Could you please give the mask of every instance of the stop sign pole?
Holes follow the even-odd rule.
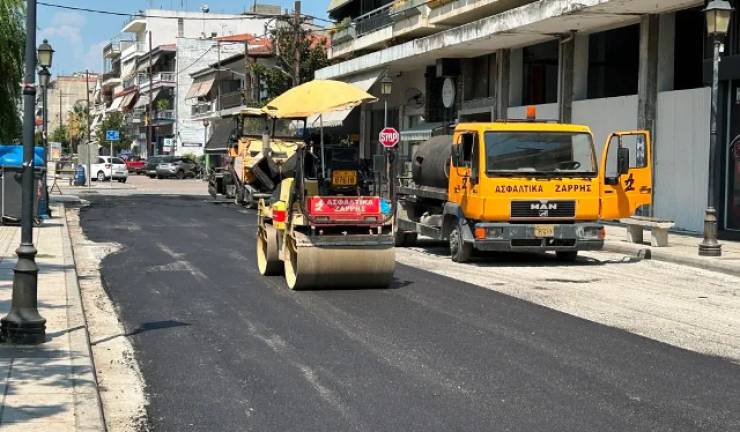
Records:
[[[386,151],[386,178],[388,182],[388,192],[389,198],[394,199],[394,194],[393,181],[395,176],[392,169],[394,166],[395,152],[394,150],[400,140],[400,134],[395,128],[389,127],[385,127],[379,134],[379,141]]]

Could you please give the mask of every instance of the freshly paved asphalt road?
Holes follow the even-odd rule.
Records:
[[[91,241],[120,243],[124,250],[103,260],[101,274],[135,347],[150,397],[149,418],[153,431],[698,431],[740,431],[740,367],[725,360],[699,355],[411,267],[399,266],[392,289],[289,292],[281,277],[263,278],[256,271],[254,247],[255,217],[230,206],[217,205],[195,197],[142,195],[91,197],[92,205],[82,211],[82,227]]]

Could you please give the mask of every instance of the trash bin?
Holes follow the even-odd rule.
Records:
[[[0,222],[5,223],[19,223],[21,219],[22,195],[23,147],[19,145],[0,145]],[[34,208],[33,212],[35,221],[39,219],[39,199],[45,196],[46,187],[44,183],[45,175],[45,169],[43,165],[44,151],[42,147],[36,147],[34,158]]]
[[[75,170],[74,179],[74,185],[77,186],[84,186],[86,183],[86,179],[85,168],[82,164],[78,164]]]

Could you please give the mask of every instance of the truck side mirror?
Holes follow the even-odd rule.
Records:
[[[617,160],[618,174],[620,175],[624,175],[629,173],[630,165],[630,153],[628,148],[619,147],[618,150],[618,162]]]
[[[460,145],[455,145],[454,143],[451,147],[452,162],[454,166],[458,167],[460,164]]]

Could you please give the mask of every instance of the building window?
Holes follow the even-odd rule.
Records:
[[[598,98],[613,97],[638,94],[640,28],[638,24],[589,35],[589,42],[588,94],[588,98]]]
[[[553,41],[523,48],[523,104],[527,105],[553,103],[557,103],[558,83],[559,47],[558,40]]]
[[[676,12],[675,17],[674,60],[674,90],[681,90],[703,87],[703,56],[704,32],[704,17],[700,7]]]
[[[463,60],[463,100],[469,100],[492,97],[493,93],[493,70],[496,60],[494,54]]]
[[[184,19],[182,18],[178,18],[177,22],[178,26],[178,37],[184,37]]]

